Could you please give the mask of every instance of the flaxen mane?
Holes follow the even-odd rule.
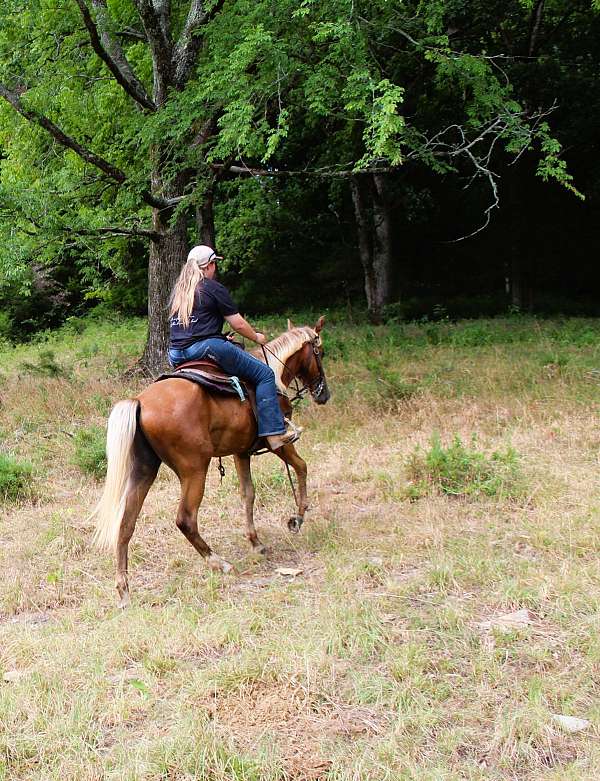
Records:
[[[282,381],[282,377],[285,362],[307,342],[312,341],[318,338],[317,333],[311,328],[307,326],[296,327],[283,333],[283,334],[266,344],[268,362],[269,366],[273,369],[277,386],[282,392],[287,393]],[[264,360],[261,348],[256,351],[256,356]]]

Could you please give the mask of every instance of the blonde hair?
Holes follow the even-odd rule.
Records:
[[[195,258],[188,258],[181,271],[170,297],[170,317],[176,315],[181,324],[186,328],[189,326],[190,318],[193,309],[195,294],[198,283],[204,279],[204,274],[202,269]]]

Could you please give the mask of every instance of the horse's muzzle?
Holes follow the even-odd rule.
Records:
[[[322,405],[328,402],[331,396],[326,382],[323,382],[317,393],[312,396],[316,404]]]

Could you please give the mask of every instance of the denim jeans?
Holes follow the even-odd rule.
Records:
[[[259,436],[268,436],[285,432],[285,424],[278,400],[274,373],[271,368],[233,344],[224,339],[208,338],[181,349],[169,348],[169,357],[171,364],[175,367],[186,361],[208,359],[214,361],[227,373],[234,375],[255,385]]]

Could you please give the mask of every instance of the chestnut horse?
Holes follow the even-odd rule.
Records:
[[[204,492],[207,471],[212,457],[233,455],[240,484],[240,491],[246,514],[246,535],[255,552],[267,552],[258,537],[253,520],[254,489],[251,476],[249,451],[257,435],[256,421],[249,402],[230,396],[213,394],[197,384],[181,379],[169,378],[149,386],[134,398],[118,402],[109,416],[106,445],[108,465],[104,492],[94,513],[97,517],[95,542],[102,549],[112,549],[116,556],[116,585],[122,607],[129,603],[128,548],[141,507],[162,461],[175,472],[181,483],[181,496],[175,524],[213,570],[229,572],[232,566],[213,552],[198,532],[197,516]],[[275,373],[277,385],[283,392],[297,378],[310,393],[317,404],[324,404],[330,399],[321,361],[321,331],[324,321],[322,316],[314,327],[294,327],[288,322],[288,331],[252,353],[261,360],[266,359]],[[293,531],[299,530],[307,508],[306,465],[292,444],[276,450],[276,455],[294,468],[297,478],[297,515],[290,519],[288,526]],[[287,392],[284,399],[291,409]]]

